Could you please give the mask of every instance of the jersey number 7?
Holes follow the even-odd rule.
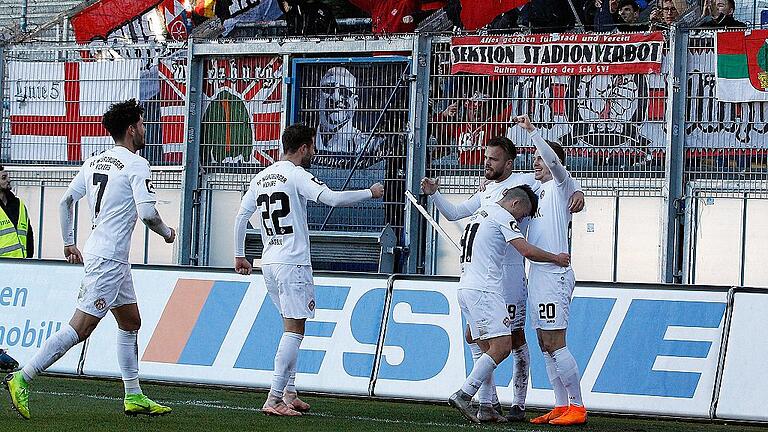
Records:
[[[99,173],[93,173],[93,185],[98,186],[97,193],[97,197],[94,209],[94,219],[97,217],[100,211],[101,203],[103,196],[108,180],[108,175]]]

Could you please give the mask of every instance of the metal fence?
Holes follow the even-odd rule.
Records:
[[[685,117],[685,182],[695,182],[697,189],[709,196],[741,196],[745,193],[755,193],[768,198],[766,186],[768,179],[768,102],[752,102],[734,103],[718,101],[716,71],[715,32],[710,30],[693,30],[688,38],[687,87]]]
[[[95,45],[87,47],[68,44],[52,45],[15,45],[3,51],[3,123],[0,138],[0,160],[20,165],[79,166],[82,161],[112,145],[113,141],[101,124],[101,116],[112,103],[132,98],[136,99],[145,107],[146,147],[142,154],[154,165],[178,165],[181,161],[185,102],[177,87],[183,86],[186,57],[180,45]]]
[[[645,75],[500,77],[449,73],[449,39],[439,36],[362,37],[312,40],[268,39],[245,42],[195,42],[187,46],[160,44],[92,46],[58,45],[14,46],[3,51],[3,103],[0,162],[14,166],[48,166],[51,173],[65,166],[74,166],[112,141],[99,126],[101,114],[111,102],[136,96],[146,108],[147,148],[144,154],[154,166],[171,167],[183,190],[182,231],[189,242],[207,238],[215,192],[244,191],[253,175],[280,157],[280,132],[287,123],[302,122],[318,127],[315,174],[335,189],[365,188],[375,181],[384,182],[388,192],[382,203],[365,204],[329,213],[325,206],[312,206],[309,223],[312,230],[359,232],[379,230],[388,223],[398,231],[401,246],[423,242],[419,229],[408,226],[409,206],[405,206],[404,191],[416,189],[421,172],[442,178],[444,193],[473,193],[482,174],[483,146],[494,135],[508,136],[521,150],[515,167],[522,171],[531,171],[533,149],[522,131],[510,123],[511,116],[528,112],[546,138],[563,144],[568,154],[567,164],[590,196],[664,197],[673,219],[689,185],[695,185],[695,195],[766,198],[768,180],[768,114],[765,103],[721,103],[716,95],[714,35],[712,31],[677,32],[685,44],[684,56],[669,47],[660,74]],[[684,92],[678,113],[670,101],[680,81],[673,81],[672,68],[682,71]],[[683,130],[679,166],[669,163],[675,144],[669,126]],[[380,51],[398,51],[398,56],[373,56]],[[678,179],[681,192],[666,192]]]

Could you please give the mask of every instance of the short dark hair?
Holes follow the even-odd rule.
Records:
[[[550,147],[557,155],[562,164],[565,166],[566,159],[566,155],[564,150],[562,146],[558,143],[552,141],[546,140],[546,141]]]
[[[735,5],[735,0],[727,0],[727,1],[731,8],[735,10],[736,6]]]
[[[517,155],[516,147],[513,142],[509,139],[503,136],[497,136],[488,141],[486,145],[488,147],[502,147],[506,154],[508,158],[514,161]]]
[[[297,123],[287,127],[282,134],[283,151],[286,153],[295,153],[303,145],[308,144],[312,144],[316,135],[316,130],[303,124]]]
[[[621,0],[618,5],[619,10],[625,6],[630,6],[633,8],[635,12],[639,12],[640,11],[640,7],[638,4],[635,0]]]
[[[109,109],[104,115],[102,119],[102,124],[116,141],[123,139],[129,126],[137,123],[141,118],[144,112],[144,108],[137,103],[136,99],[133,98],[126,101],[112,104]]]
[[[531,218],[536,214],[538,207],[538,197],[529,185],[525,184],[511,188],[504,192],[503,200],[509,200],[517,198],[524,199],[528,200],[531,205],[531,211],[529,215]]]

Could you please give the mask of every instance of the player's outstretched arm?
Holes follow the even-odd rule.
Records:
[[[62,197],[59,204],[60,227],[64,246],[64,255],[68,262],[75,264],[83,262],[82,254],[76,246],[74,238],[74,209],[75,203],[84,196],[85,188],[82,182],[82,176],[79,172]]]
[[[173,243],[175,239],[175,230],[166,225],[159,214],[153,202],[145,202],[137,204],[137,210],[139,217],[146,226],[152,231],[164,238],[166,243]]]
[[[447,200],[439,191],[439,180],[425,177],[421,181],[421,188],[424,193],[431,196],[436,207],[440,213],[450,221],[458,220],[472,215],[480,206],[480,199],[479,194],[475,194],[467,200],[457,205]]]
[[[562,267],[566,267],[570,265],[570,255],[566,253],[554,254],[543,250],[529,243],[523,238],[517,238],[508,242],[523,256],[531,261],[540,262],[550,262]]]
[[[335,207],[353,204],[367,199],[374,198],[374,199],[383,197],[384,193],[384,186],[380,183],[374,183],[369,189],[365,189],[348,191],[334,191],[326,187],[320,194],[318,198],[318,201],[329,206]]]
[[[234,266],[235,272],[244,275],[249,275],[252,271],[252,266],[245,256],[245,246],[244,246],[248,221],[255,211],[248,208],[242,204],[235,218],[234,225]],[[243,199],[244,204],[249,196],[250,190]]]

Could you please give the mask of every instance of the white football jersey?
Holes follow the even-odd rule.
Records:
[[[512,247],[508,242],[515,239],[524,237],[516,220],[508,211],[496,203],[478,209],[470,218],[461,239],[462,253],[462,272],[459,287],[503,294],[502,282],[504,259],[508,247]]]
[[[260,220],[260,231],[264,248],[262,254],[262,264],[278,264],[311,265],[309,234],[307,219],[307,200],[316,202],[323,191],[329,189],[326,185],[304,169],[290,161],[279,161],[266,168],[253,178],[247,191],[243,198],[241,206],[250,212],[258,212],[257,216]]]
[[[539,200],[537,214],[530,220],[527,238],[530,243],[544,250],[554,254],[569,253],[568,238],[568,232],[572,217],[569,208],[570,197],[578,188],[577,182],[569,175],[566,180],[559,184],[554,179],[542,184],[538,191]],[[531,265],[536,266],[541,270],[556,273],[566,272],[570,267],[561,267],[551,263],[541,263],[531,261]]]
[[[510,175],[505,181],[497,182],[491,182],[486,186],[486,190],[482,192],[478,192],[480,199],[480,208],[496,203],[501,200],[506,190],[523,185],[528,185],[536,192],[542,183],[535,179],[533,173],[518,173]],[[509,244],[505,256],[504,265],[517,266],[522,268],[522,275],[512,275],[516,279],[525,276],[524,269],[524,259],[520,253]],[[526,233],[530,218],[525,218],[521,221],[517,222],[522,233]]]
[[[151,173],[148,161],[142,157],[121,146],[116,146],[86,160],[82,167],[69,186],[74,191],[86,197],[91,211],[93,229],[82,252],[92,255],[121,262],[128,263],[131,238],[138,217],[136,205],[142,203],[156,203],[156,196],[150,179]]]

